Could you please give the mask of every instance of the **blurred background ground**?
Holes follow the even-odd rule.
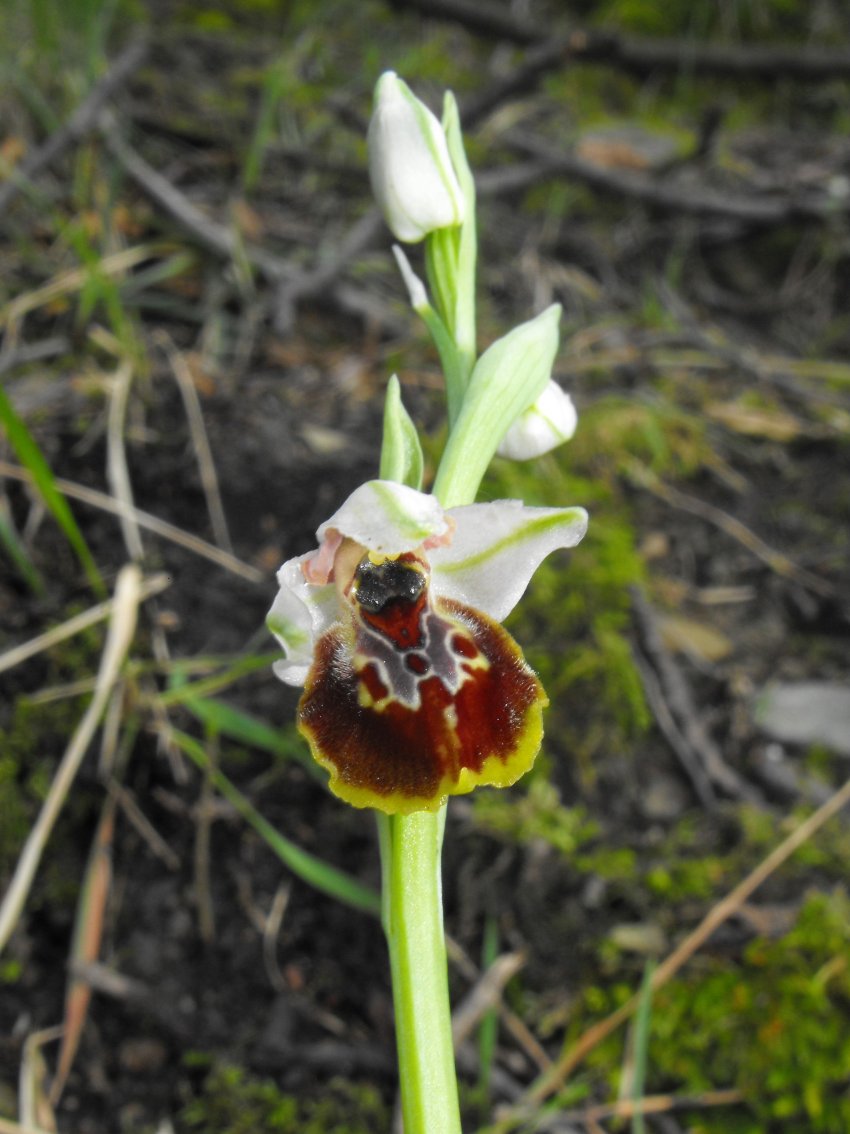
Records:
[[[643,1002],[646,1020],[587,1037],[797,824],[847,779],[850,312],[850,17],[840,0],[440,2],[5,0],[1,8],[0,264],[4,438],[0,439],[0,649],[6,651],[100,603],[130,559],[166,587],[144,604],[123,676],[49,841],[23,913],[0,959],[0,1121],[72,1132],[390,1131],[396,1091],[390,986],[379,922],[367,907],[379,876],[372,818],[332,800],[310,769],[292,725],[295,697],[270,675],[273,645],[263,626],[279,562],[312,546],[314,529],[359,482],[375,474],[385,380],[396,371],[433,463],[440,452],[440,372],[394,269],[388,236],[369,203],[364,136],[376,76],[393,67],[437,110],[445,87],[457,92],[480,192],[481,346],[554,300],[564,306],[557,376],[579,405],[580,430],[567,448],[529,466],[495,462],[484,495],[589,507],[591,532],[574,554],[548,560],[510,624],[551,694],[545,748],[533,773],[515,789],[452,802],[446,840],[445,887],[454,1003],[460,1004],[494,960],[505,988],[477,1015],[460,1051],[466,1129],[693,1132],[845,1131],[850,1123],[850,833],[842,811],[723,917],[706,943]],[[0,671],[0,888],[5,888],[93,687],[106,634],[101,620]],[[270,844],[251,807],[321,863],[313,885]],[[33,1039],[64,1020],[76,1056],[56,1105],[59,1041]],[[567,1080],[529,1096],[532,1082],[579,1043]],[[329,895],[322,863],[348,874],[347,904]],[[154,531],[133,507],[174,526]]]

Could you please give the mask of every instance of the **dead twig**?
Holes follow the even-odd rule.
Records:
[[[148,845],[151,851],[171,872],[180,868],[180,857],[176,854],[140,808],[132,792],[113,779],[108,782],[108,791],[120,807],[125,817]]]
[[[277,946],[280,931],[289,901],[292,886],[284,881],[278,887],[268,914],[262,925],[264,966],[271,985],[276,992],[281,993],[287,989],[287,984],[281,971],[277,955]]]
[[[630,1119],[637,1115],[661,1114],[684,1110],[696,1110],[737,1105],[745,1101],[744,1093],[734,1087],[708,1091],[692,1095],[654,1095],[635,1100],[625,1099],[609,1104],[595,1104],[582,1109],[563,1110],[549,1119],[545,1118],[534,1124],[539,1132],[557,1131],[562,1123],[578,1122],[589,1125],[610,1119]]]
[[[33,343],[22,344],[18,346],[7,348],[8,335],[0,352],[0,376],[18,367],[55,357],[69,351],[71,346],[69,339],[64,336],[55,336]]]
[[[824,598],[835,598],[835,589],[830,582],[798,565],[787,556],[769,545],[737,519],[714,505],[685,493],[663,482],[648,470],[635,468],[632,472],[632,481],[670,506],[701,518],[724,532],[743,546],[775,573],[793,581]]]
[[[43,170],[52,164],[60,154],[72,145],[79,142],[96,127],[100,115],[105,105],[143,61],[147,51],[147,38],[141,37],[134,40],[115,61],[112,66],[70,117],[68,121],[17,166],[12,171],[6,184],[0,188],[0,215],[4,211],[20,190]]]
[[[452,1030],[453,1042],[456,1049],[466,1041],[486,1014],[501,1004],[504,987],[525,964],[526,958],[522,953],[506,953],[496,959],[479,978],[452,1014]]]
[[[642,591],[636,587],[631,590],[632,608],[640,633],[645,658],[639,665],[648,699],[661,729],[681,761],[701,801],[707,807],[716,805],[715,788],[734,798],[755,799],[757,794],[726,763],[719,748],[709,736],[697,710],[688,684],[678,664],[664,645],[658,629],[656,616]]]
[[[546,1052],[519,1016],[500,1000],[497,1005],[501,1023],[530,1061],[541,1071],[545,1072],[553,1063]],[[446,943],[449,960],[469,983],[473,984],[481,979],[481,971],[458,942],[447,934]]]
[[[218,746],[213,736],[206,745],[209,763],[201,774],[200,796],[194,809],[195,827],[194,852],[193,856],[195,888],[199,932],[202,940],[208,945],[215,939],[215,914],[212,896],[210,843],[212,822],[216,811],[212,772],[217,764]]]
[[[646,698],[659,729],[676,755],[701,804],[708,810],[714,810],[717,805],[717,798],[711,781],[702,762],[683,734],[676,721],[665,697],[657,674],[648,660],[640,651],[633,650],[633,655],[640,675]]]

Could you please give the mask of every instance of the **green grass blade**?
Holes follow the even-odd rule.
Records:
[[[0,511],[0,542],[13,565],[33,593],[40,596],[45,593],[44,583],[38,571],[30,559],[13,526]]]
[[[173,729],[171,736],[189,758],[209,774],[216,789],[254,829],[288,868],[301,879],[316,889],[358,910],[380,916],[380,897],[377,892],[363,885],[345,873],[298,847],[279,832],[260,814],[223,772],[212,767],[202,744],[192,737]]]
[[[325,782],[326,776],[312,758],[301,740],[290,731],[282,731],[267,724],[252,715],[214,698],[186,700],[183,706],[213,733],[280,758],[299,762],[313,775]]]
[[[273,62],[266,72],[263,82],[256,124],[243,164],[242,177],[243,191],[250,192],[255,186],[260,176],[268,147],[275,137],[275,117],[286,87],[287,77],[287,59],[285,55]]]
[[[0,386],[0,421],[5,427],[10,441],[22,465],[29,470],[34,484],[71,545],[95,593],[100,597],[106,597],[106,588],[89,549],[66,500],[57,487],[51,470],[40,449],[26,426],[14,408],[4,389]]]
[[[183,704],[208,697],[211,694],[229,686],[240,678],[260,669],[268,667],[281,656],[279,651],[265,654],[240,657],[221,672],[187,684],[182,674],[176,669],[172,672],[170,688],[157,696],[157,704],[164,707]]]

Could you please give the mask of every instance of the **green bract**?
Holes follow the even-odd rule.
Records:
[[[383,424],[383,443],[380,470],[381,479],[394,481],[417,489],[421,488],[424,468],[424,460],[417,431],[401,400],[400,384],[396,375],[392,375],[389,381],[385,402]]]
[[[559,342],[560,305],[554,304],[531,321],[522,324],[491,345],[479,359],[473,370],[458,418],[451,432],[441,463],[434,491],[446,507],[458,502],[446,487],[457,477],[457,469],[464,468],[464,481],[478,484],[504,435],[518,417],[536,401],[548,384]]]

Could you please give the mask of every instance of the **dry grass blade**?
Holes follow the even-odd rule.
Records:
[[[133,511],[136,522],[142,527],[212,562],[226,570],[252,583],[262,583],[267,581],[267,574],[245,563],[228,553],[162,519],[135,507]],[[58,477],[54,483],[67,496],[117,516],[121,516],[121,506],[109,495]],[[0,474],[28,483],[32,480],[29,472],[20,466],[0,460]]]
[[[184,356],[177,350],[169,337],[163,333],[161,339],[182,398],[189,428],[198,463],[200,478],[216,543],[231,554],[233,550],[221,497],[215,466],[205,427],[201,405],[191,372]]]
[[[466,1041],[485,1015],[500,1004],[503,990],[506,985],[525,963],[526,959],[522,953],[507,953],[497,958],[488,968],[452,1014],[452,1029],[453,1041],[456,1048]]]
[[[668,982],[723,922],[727,920],[743,906],[757,888],[830,819],[850,803],[850,779],[820,807],[801,823],[737,886],[710,910],[702,921],[656,969],[651,980],[653,993]],[[539,1104],[559,1088],[593,1049],[632,1015],[641,1001],[637,993],[616,1011],[587,1030],[580,1039],[559,1058],[550,1071],[542,1076],[528,1093],[528,1101]]]
[[[51,1104],[55,1106],[60,1098],[75,1058],[86,1019],[92,991],[88,982],[77,975],[77,966],[96,962],[100,951],[107,901],[111,889],[112,871],[111,852],[115,826],[116,799],[109,795],[105,801],[88,862],[76,914],[71,957],[70,975],[66,991],[63,1034],[56,1073],[49,1096]]]
[[[263,956],[266,973],[273,988],[279,993],[285,992],[287,988],[285,978],[281,972],[277,957],[277,948],[279,935],[290,897],[291,885],[285,882],[280,884],[275,894],[271,908],[263,926]]]
[[[112,598],[100,603],[28,641],[8,650],[0,656],[0,672],[7,670],[83,631],[112,615],[116,599]],[[142,581],[140,588],[140,601],[144,601],[148,598],[165,590],[172,582],[166,574],[158,574]]]
[[[124,443],[124,427],[126,408],[133,377],[133,367],[129,361],[124,361],[113,377],[108,416],[107,437],[107,477],[119,507],[119,519],[126,549],[131,560],[140,561],[144,552],[133,497]]]
[[[658,1115],[684,1110],[701,1110],[739,1105],[746,1100],[743,1093],[736,1089],[717,1089],[691,1095],[659,1095],[645,1096],[639,1100],[624,1100],[609,1104],[596,1104],[583,1108],[562,1110],[548,1118],[543,1118],[534,1128],[542,1134],[548,1131],[562,1130],[573,1129],[576,1122],[589,1130],[603,1130],[599,1123],[615,1119],[633,1119],[638,1115]]]
[[[24,1044],[19,1079],[18,1110],[22,1126],[29,1130],[35,1130],[42,1134],[55,1134],[56,1124],[52,1107],[45,1090],[47,1070],[42,1051],[44,1045],[57,1039],[61,1034],[61,1028],[54,1027],[36,1032],[28,1036]]]
[[[552,1061],[545,1050],[521,1018],[500,1000],[497,1007],[501,1023],[527,1057],[531,1063],[544,1073],[552,1066]],[[446,935],[447,952],[450,960],[458,969],[465,979],[474,984],[481,978],[480,970],[457,941],[450,935]]]
[[[41,1128],[26,1124],[20,1123],[0,1117],[0,1134],[53,1134]]]
[[[29,313],[65,295],[81,290],[90,278],[91,270],[87,267],[66,270],[42,287],[21,295],[0,309],[0,323],[9,324],[16,322]],[[173,246],[152,243],[129,248],[106,256],[98,262],[97,271],[106,277],[121,276],[141,263],[174,252]]]
[[[10,886],[0,906],[0,951],[4,948],[16,925],[28,894],[44,848],[74,780],[109,699],[134,636],[141,595],[142,575],[136,566],[128,565],[121,570],[116,586],[114,606],[93,697],[64,754],[36,821],[26,841],[16,866]]]

